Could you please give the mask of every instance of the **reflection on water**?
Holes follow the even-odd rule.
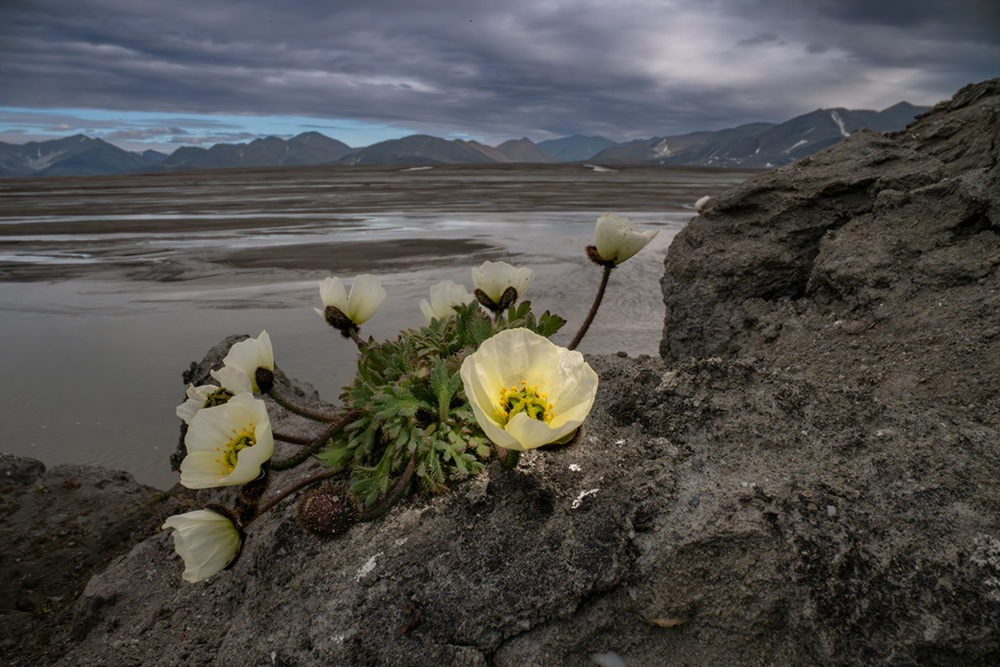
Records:
[[[420,181],[400,185],[402,171],[355,170],[346,183],[324,182],[311,170],[298,181],[284,173],[192,175],[111,179],[50,179],[44,182],[0,181],[0,290],[0,318],[5,344],[0,350],[2,416],[0,450],[40,458],[48,464],[70,462],[126,469],[143,482],[165,488],[177,481],[166,460],[176,445],[179,423],[173,411],[185,396],[179,373],[227,334],[270,332],[278,364],[290,375],[311,383],[330,401],[350,378],[356,350],[315,315],[319,280],[332,273],[349,281],[365,261],[366,245],[406,246],[420,240],[419,255],[381,256],[375,267],[389,295],[383,308],[362,330],[380,340],[424,322],[417,305],[434,283],[450,278],[471,288],[471,267],[487,257],[533,268],[537,275],[527,295],[537,312],[551,310],[570,321],[553,340],[566,345],[585,316],[601,274],[583,255],[598,215],[611,210],[661,232],[651,245],[614,272],[603,306],[580,349],[585,353],[657,354],[663,315],[659,286],[663,258],[672,237],[692,215],[691,204],[703,194],[715,194],[744,179],[745,173],[647,169],[628,177],[562,166],[548,170],[430,169],[404,175]],[[327,207],[324,214],[284,212],[274,202],[299,201],[303,209],[315,190],[340,192],[350,211]],[[234,270],[226,261],[248,248],[282,260]],[[294,258],[311,248],[330,249],[334,261],[324,271]],[[472,239],[489,252],[453,244]],[[606,176],[618,179],[609,187],[596,181]],[[375,196],[365,190],[381,191],[393,206]]]

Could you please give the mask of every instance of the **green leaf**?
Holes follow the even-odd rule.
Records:
[[[469,330],[476,347],[480,346],[483,342],[492,336],[494,332],[492,323],[487,319],[483,318],[481,319],[477,318],[470,322]]]
[[[349,458],[349,452],[348,443],[336,443],[317,453],[315,457],[325,465],[332,468],[340,468],[344,467],[346,458]]]
[[[545,337],[550,337],[557,332],[566,324],[566,320],[557,315],[553,315],[546,311],[539,319],[534,331]]]

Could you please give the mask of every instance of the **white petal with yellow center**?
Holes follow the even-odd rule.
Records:
[[[475,289],[481,290],[495,303],[499,302],[503,294],[508,287],[514,287],[519,300],[521,299],[533,280],[534,271],[528,268],[517,268],[503,261],[498,262],[486,261],[481,265],[472,269],[473,282]]]
[[[597,221],[595,231],[595,245],[600,256],[605,261],[619,264],[630,258],[641,250],[658,234],[658,230],[654,230],[642,232],[637,229],[632,221],[626,218],[610,214],[604,214]]]
[[[239,532],[229,519],[211,510],[198,510],[171,517],[162,525],[163,529],[174,528],[173,538],[176,552],[180,555],[185,564],[185,570],[182,576],[186,581],[195,582],[201,581],[225,569],[236,557],[240,551],[242,542]]]
[[[574,432],[583,422],[589,413],[596,395],[598,377],[580,353],[557,346],[546,338],[526,329],[515,329],[501,332],[484,342],[476,352],[465,359],[461,371],[464,388],[478,423],[492,441],[504,449],[527,450],[555,442]],[[516,414],[505,423],[503,412],[503,398],[511,392],[536,387],[551,406],[546,420],[536,419],[523,412]]]
[[[214,370],[209,373],[220,384],[216,385],[209,384],[197,386],[190,385],[186,391],[187,400],[176,409],[177,416],[189,424],[198,411],[204,408],[220,404],[232,397],[241,393],[252,393],[252,383],[249,377],[241,370],[230,367],[224,367],[218,370]]]
[[[208,488],[237,485],[252,481],[260,475],[261,467],[273,454],[274,443],[265,403],[245,392],[234,397],[226,404],[200,410],[191,421],[184,441],[188,452],[181,464],[181,484],[189,488]]]

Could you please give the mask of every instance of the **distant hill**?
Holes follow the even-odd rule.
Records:
[[[507,157],[509,162],[520,163],[557,163],[563,161],[540,148],[539,146],[527,138],[523,138],[519,140],[509,140],[500,144],[495,148]]]
[[[618,144],[604,137],[594,136],[573,135],[573,136],[539,142],[537,147],[561,161],[568,162],[583,161],[591,158],[607,148]]]
[[[836,143],[851,133],[863,128],[881,132],[901,130],[929,107],[919,107],[903,102],[881,111],[836,109],[820,109],[779,124],[757,123],[714,132],[663,138],[653,147],[660,155],[648,161],[656,164],[769,168],[791,163]],[[594,158],[595,163],[602,161],[599,155]]]
[[[44,142],[31,142],[21,145],[0,143],[0,178],[35,176],[75,176],[222,168],[336,165],[406,165],[585,162],[610,165],[649,164],[728,167],[776,167],[801,159],[837,142],[862,127],[881,132],[902,129],[927,108],[903,102],[883,110],[820,109],[779,124],[753,123],[716,131],[704,131],[618,143],[602,137],[577,135],[534,143],[528,138],[507,141],[493,147],[474,141],[448,140],[428,135],[415,135],[356,148],[316,132],[307,132],[286,140],[271,136],[240,144],[217,144],[209,148],[184,146],[168,156],[154,151],[128,152],[104,141],[80,135]]]
[[[335,164],[354,165],[369,165],[408,164],[422,165],[476,163],[503,163],[526,162],[532,163],[559,162],[559,160],[541,150],[527,138],[505,142],[495,147],[490,147],[474,141],[447,140],[427,135],[412,135],[407,137],[377,143],[342,158]]]
[[[354,150],[346,144],[316,132],[307,132],[286,140],[271,136],[253,141],[248,144],[217,144],[207,149],[196,147],[180,147],[159,165],[164,170],[204,169],[244,167],[291,166],[308,166],[334,162]]]
[[[49,176],[105,175],[127,173],[153,167],[168,156],[154,151],[146,151],[140,154],[123,150],[100,139],[90,138],[81,134],[61,139],[43,142],[30,142],[23,144],[9,144],[0,142],[0,177]]]

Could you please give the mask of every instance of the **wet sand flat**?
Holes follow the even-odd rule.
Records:
[[[430,223],[439,215],[485,216],[525,211],[525,223],[537,212],[580,211],[648,211],[689,209],[700,196],[718,192],[720,181],[741,182],[750,171],[635,167],[600,173],[581,165],[444,165],[432,168],[378,167],[327,167],[221,170],[133,176],[0,180],[0,280],[58,280],[120,269],[135,278],[173,280],[202,275],[201,267],[183,265],[186,259],[234,266],[314,269],[322,253],[311,235],[355,240],[357,234],[377,228],[380,213]],[[366,243],[362,253],[377,261],[416,262],[460,253],[490,250],[480,242],[469,246],[456,238],[412,239],[420,230],[407,230],[408,243]],[[329,247],[333,261],[345,261],[352,270],[362,258],[357,247],[338,252]],[[256,234],[261,243],[230,243],[237,234],[243,241]],[[162,263],[162,271],[150,271],[150,263]],[[290,242],[292,235],[302,236],[302,242]],[[190,239],[203,239],[196,249]]]

